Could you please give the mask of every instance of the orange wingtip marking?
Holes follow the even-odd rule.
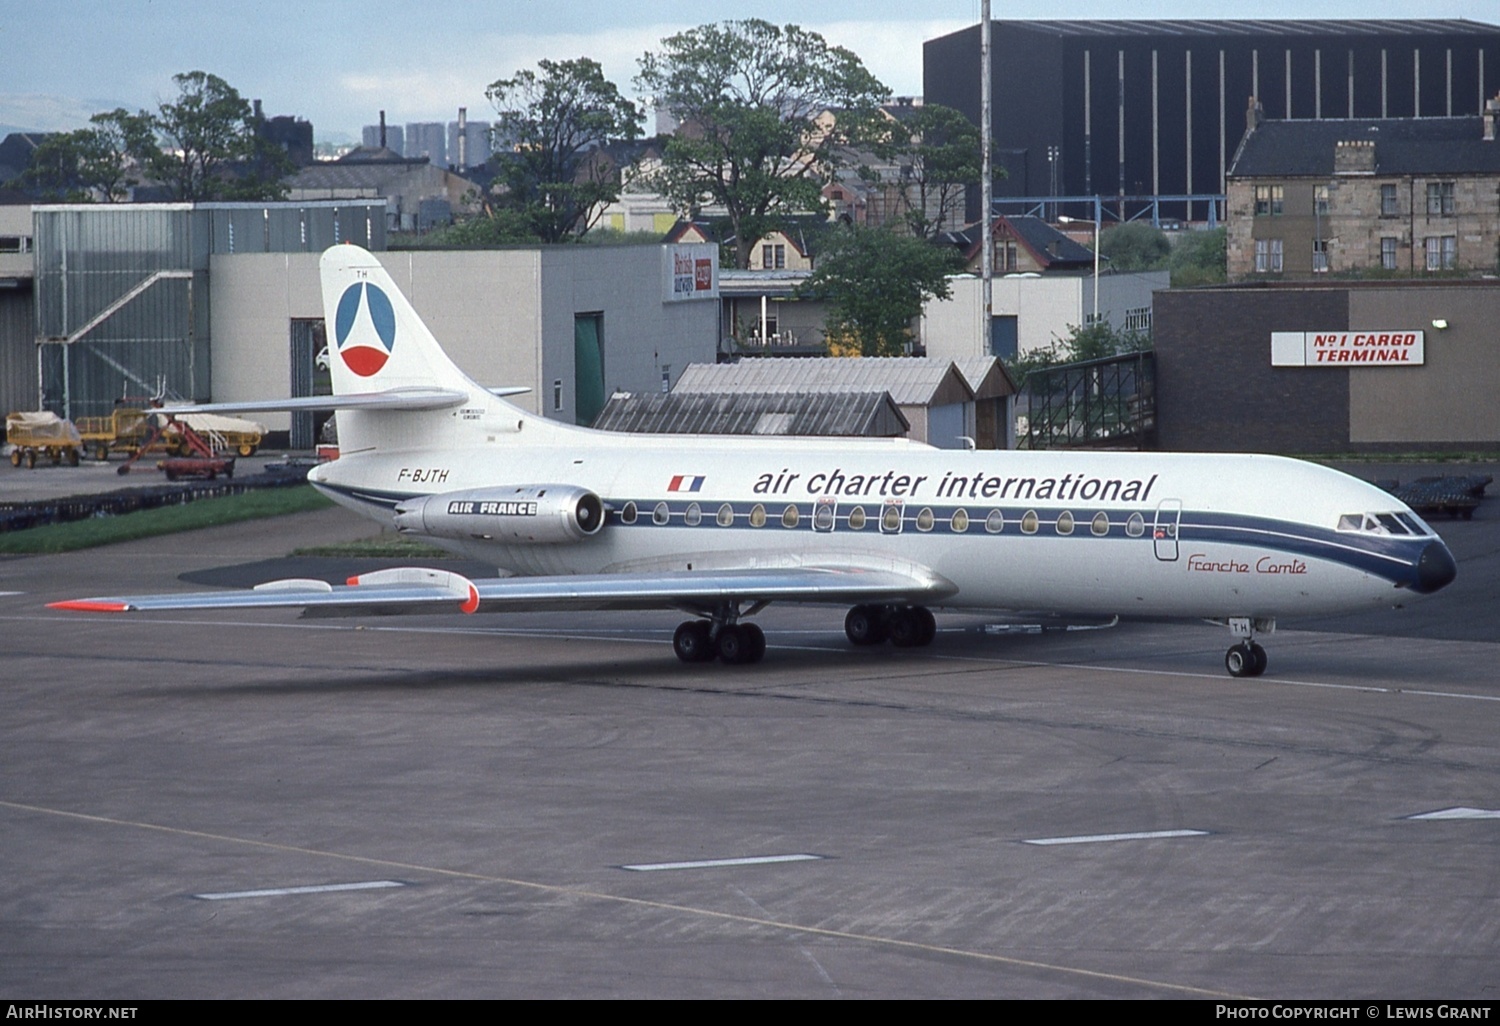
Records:
[[[47,608],[74,611],[97,612],[124,612],[130,610],[128,604],[120,602],[109,602],[90,600],[70,600],[58,602],[49,603]]]
[[[358,586],[360,582],[359,575],[352,575],[346,579],[346,585],[351,586]]]
[[[468,590],[469,592],[468,598],[460,605],[460,610],[466,614],[473,614],[479,609],[480,598],[476,588],[471,583]]]

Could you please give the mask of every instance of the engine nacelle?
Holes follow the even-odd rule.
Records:
[[[398,532],[459,540],[480,540],[526,544],[558,544],[582,541],[598,533],[604,522],[603,501],[590,490],[567,485],[531,485],[525,486],[478,489],[441,493],[405,501],[397,505],[394,522]]]

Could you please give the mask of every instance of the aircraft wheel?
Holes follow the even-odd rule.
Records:
[[[739,629],[744,635],[749,647],[747,657],[744,662],[750,664],[758,663],[763,657],[767,648],[764,632],[757,624],[751,623],[739,624]]]
[[[1252,642],[1245,642],[1233,646],[1226,652],[1225,661],[1226,669],[1232,677],[1241,678],[1258,676],[1265,670],[1268,660],[1262,647]]]
[[[913,611],[919,620],[921,628],[920,638],[918,642],[919,646],[926,646],[931,644],[935,638],[937,628],[935,618],[931,611],[925,607],[915,607]]]
[[[717,652],[722,662],[727,665],[737,665],[753,661],[749,656],[754,650],[753,642],[739,625],[726,625],[720,629],[716,642]]]
[[[679,625],[674,634],[673,647],[678,658],[685,663],[698,663],[712,660],[716,654],[716,649],[710,637],[710,624],[705,620],[690,620]]]
[[[845,625],[846,636],[853,644],[863,646],[878,645],[886,639],[886,618],[883,610],[879,606],[860,605],[852,608],[846,616]]]
[[[917,647],[923,643],[923,624],[916,610],[910,606],[896,610],[891,616],[889,622],[889,636],[893,645],[900,648]]]

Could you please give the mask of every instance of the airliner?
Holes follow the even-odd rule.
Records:
[[[94,598],[53,603],[53,608],[97,612],[301,606],[305,615],[565,609],[678,609],[689,617],[674,631],[673,648],[682,662],[756,663],[767,649],[765,635],[752,618],[772,602],[848,605],[844,632],[853,645],[926,646],[935,639],[934,609],[1044,611],[1063,614],[1207,619],[1231,629],[1225,667],[1236,678],[1263,674],[1268,656],[1257,640],[1281,617],[1373,610],[1437,591],[1455,579],[1456,563],[1441,538],[1409,508],[1375,486],[1319,465],[1268,455],[942,450],[904,440],[832,440],[616,434],[551,422],[505,400],[523,389],[487,389],[452,363],[374,255],[348,243],[329,249],[320,260],[323,301],[331,336],[333,396],[193,406],[176,412],[234,413],[337,408],[342,454],[310,471],[309,482],[337,502],[398,531],[499,569],[496,578],[471,579],[447,570],[411,566],[362,574],[339,586],[315,579],[276,580],[248,590]]]

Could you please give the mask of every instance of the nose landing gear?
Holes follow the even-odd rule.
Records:
[[[1229,674],[1236,678],[1257,677],[1264,673],[1268,664],[1267,652],[1254,640],[1256,632],[1272,633],[1275,626],[1274,620],[1242,617],[1232,617],[1227,620],[1227,624],[1235,637],[1242,639],[1227,650],[1225,657],[1225,665]]]

